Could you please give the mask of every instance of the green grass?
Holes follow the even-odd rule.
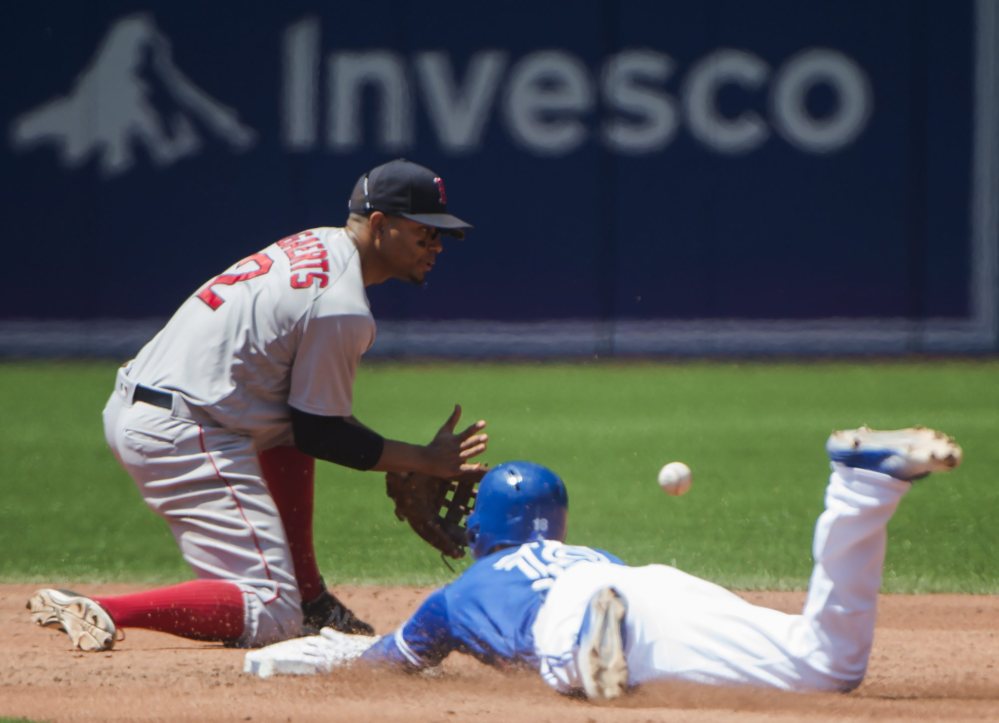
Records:
[[[918,483],[891,523],[884,589],[897,592],[999,592],[996,570],[999,449],[999,361],[934,361],[777,363],[408,364],[363,364],[355,394],[356,416],[386,435],[410,441],[427,441],[457,401],[465,408],[464,424],[485,417],[491,437],[488,462],[521,457],[551,465],[568,481],[571,504],[569,541],[606,547],[636,565],[660,560],[737,588],[804,588],[809,574],[812,527],[820,509],[828,467],[822,445],[830,430],[866,423],[879,428],[923,423],[952,433],[965,448],[965,463],[955,472]],[[0,424],[0,544],[6,553],[0,565],[0,578],[12,581],[129,580],[156,582],[184,579],[189,575],[165,525],[147,509],[103,442],[100,412],[114,379],[114,363],[36,363],[0,365],[0,395],[4,410]],[[452,576],[437,556],[394,518],[380,475],[354,472],[319,463],[315,543],[327,581],[437,583]],[[677,458],[694,469],[694,488],[681,499],[662,495],[654,481],[660,465]]]

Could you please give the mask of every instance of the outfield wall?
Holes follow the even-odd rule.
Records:
[[[421,3],[403,1],[246,3],[66,2],[3,8],[2,211],[6,263],[0,266],[0,356],[129,355],[149,337],[183,298],[235,260],[303,227],[342,224],[352,183],[366,168],[400,155],[422,162],[445,176],[451,209],[477,226],[467,241],[450,243],[424,289],[392,283],[369,290],[380,333],[372,355],[520,356],[689,354],[999,352],[999,4],[990,0],[846,0],[836,3],[700,1]]]

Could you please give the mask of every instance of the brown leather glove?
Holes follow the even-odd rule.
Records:
[[[398,519],[406,521],[419,536],[443,554],[456,559],[463,557],[467,546],[466,521],[473,507],[477,486],[486,471],[465,472],[455,479],[447,480],[419,473],[408,473],[402,474],[390,472],[386,474],[386,493],[395,503],[395,513]]]

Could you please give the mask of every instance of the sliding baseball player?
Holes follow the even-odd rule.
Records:
[[[350,662],[416,671],[438,665],[450,652],[460,651],[494,666],[520,665],[536,669],[547,683],[564,694],[581,693],[593,699],[611,699],[646,681],[671,680],[717,685],[751,685],[791,691],[848,691],[862,683],[872,643],[889,519],[916,479],[957,466],[962,449],[948,436],[922,427],[883,432],[864,428],[833,433],[826,443],[832,469],[814,539],[814,566],[804,609],[796,615],[754,605],[720,586],[665,565],[627,566],[609,552],[564,543],[568,504],[564,483],[552,470],[529,462],[507,462],[485,474],[468,525],[469,544],[476,562],[454,582],[432,593],[401,627],[375,641],[326,629],[317,636],[290,641],[247,654],[244,669],[258,675],[326,672]]]

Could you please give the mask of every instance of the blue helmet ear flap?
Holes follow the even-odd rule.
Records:
[[[485,475],[479,485],[475,506],[467,524],[469,544],[473,557],[481,558],[499,547],[506,547],[542,539],[564,541],[567,522],[568,497],[564,483],[553,471],[539,464],[523,461],[511,461],[500,464]]]
[[[472,513],[469,517],[466,523],[466,537],[469,547],[474,550],[477,538],[478,538],[478,532],[479,526],[476,521],[474,508]]]

